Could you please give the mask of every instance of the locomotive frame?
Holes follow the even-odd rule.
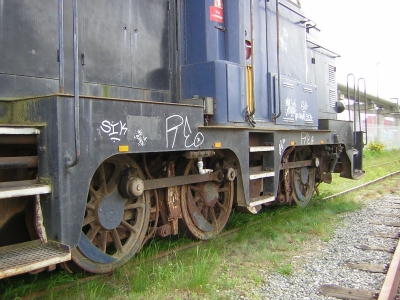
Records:
[[[95,273],[109,272],[125,263],[155,234],[166,236],[177,233],[180,227],[196,239],[211,239],[222,230],[233,206],[242,211],[256,213],[265,205],[277,202],[306,206],[320,182],[331,182],[333,172],[350,179],[362,176],[362,133],[355,130],[352,122],[336,120],[342,106],[337,96],[334,60],[338,55],[317,44],[314,35],[319,33],[314,23],[305,17],[297,3],[285,0],[256,1],[232,0],[140,1],[113,3],[106,1],[93,5],[91,0],[36,3],[25,0],[4,3],[1,13],[6,17],[0,27],[1,50],[4,54],[0,60],[0,156],[0,233],[2,237],[0,261],[9,260],[10,264],[0,269],[0,278],[37,270],[53,268],[55,264],[71,260],[82,269]],[[9,230],[11,222],[27,222],[29,238]],[[42,256],[36,261],[22,262],[22,257],[34,250]],[[34,236],[38,241],[28,242]]]

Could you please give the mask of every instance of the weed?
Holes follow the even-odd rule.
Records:
[[[367,148],[368,151],[373,152],[381,153],[383,150],[385,146],[384,144],[378,141],[375,141],[368,143]]]
[[[290,264],[284,264],[286,265],[279,266],[276,271],[282,275],[290,275],[293,271],[292,265]]]

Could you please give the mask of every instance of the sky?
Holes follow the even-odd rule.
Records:
[[[400,16],[400,0],[381,0],[377,1],[367,0],[300,0],[302,10],[308,18],[315,22],[320,30],[320,41],[323,46],[342,56],[336,60],[338,83],[346,84],[348,74],[353,73],[356,78],[365,78],[368,94],[377,95],[382,99],[400,98]],[[397,100],[389,100],[395,102]]]

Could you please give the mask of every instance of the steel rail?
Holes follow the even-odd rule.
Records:
[[[379,296],[378,300],[383,300],[396,299],[398,289],[400,282],[400,239],[397,246],[384,281],[383,285],[379,294]]]
[[[385,179],[389,177],[395,176],[400,174],[400,171],[395,171],[397,172],[394,172],[376,179],[372,181],[366,183],[356,187],[346,190],[336,194],[323,198],[323,200],[330,200],[337,197],[357,190],[375,183]]]
[[[372,165],[367,168],[368,169],[378,166],[385,165],[391,163],[391,164],[395,163],[399,163],[400,161],[400,160],[393,160],[395,161],[391,161],[380,163],[381,164]]]

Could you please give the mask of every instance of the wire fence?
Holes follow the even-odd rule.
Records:
[[[400,126],[382,125],[371,124],[367,124],[367,139],[368,143],[376,141],[380,142],[384,144],[386,150],[400,150]],[[365,131],[364,124],[362,126],[362,130]]]

